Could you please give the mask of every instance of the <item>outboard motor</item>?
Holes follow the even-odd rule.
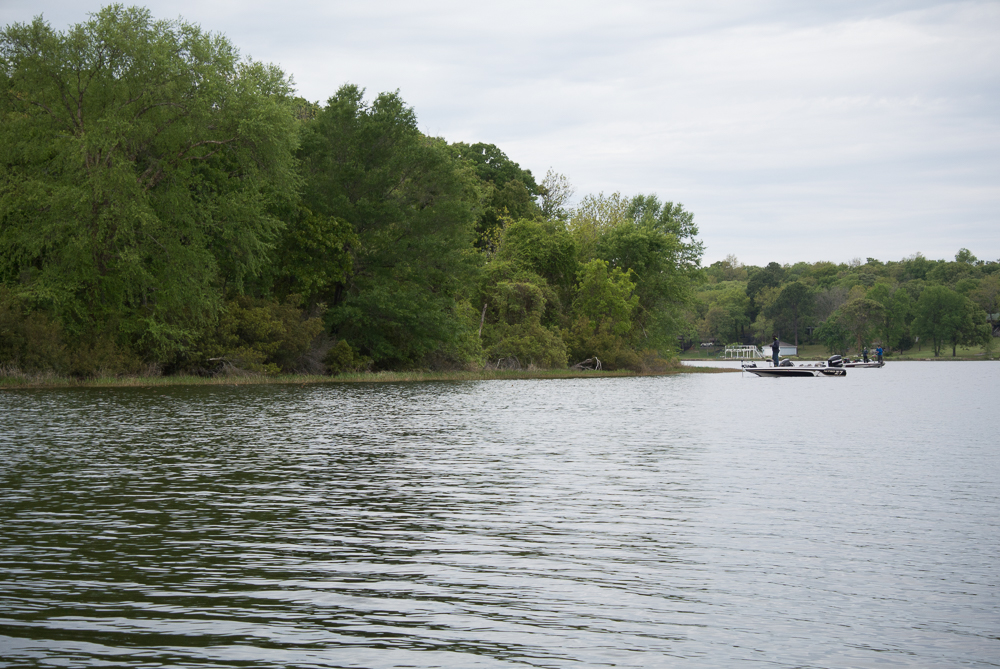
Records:
[[[787,359],[781,359],[779,363],[779,367],[790,367],[794,366],[791,360]]]
[[[828,367],[843,367],[843,362],[841,355],[833,355],[828,359],[827,363]]]

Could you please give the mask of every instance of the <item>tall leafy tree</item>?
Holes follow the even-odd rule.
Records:
[[[160,356],[178,348],[214,317],[224,289],[238,291],[247,278],[260,272],[282,224],[270,211],[279,198],[296,187],[293,153],[296,141],[287,77],[277,68],[241,58],[230,42],[182,21],[154,21],[147,10],[112,5],[61,33],[39,18],[28,24],[13,24],[0,32],[0,213],[0,280],[34,303],[48,308],[74,333],[110,326],[116,338]]]
[[[541,194],[540,201],[540,213],[543,218],[565,221],[569,218],[571,212],[568,205],[575,191],[566,176],[549,169],[540,185]]]
[[[950,342],[957,342],[961,339],[963,330],[968,329],[970,316],[966,303],[967,299],[945,286],[933,285],[924,289],[917,301],[915,310],[916,314],[912,326],[915,332],[920,336],[931,340],[935,356],[939,356],[944,345]]]
[[[790,326],[793,331],[795,346],[799,345],[799,329],[805,319],[810,315],[814,301],[814,295],[807,286],[799,281],[793,281],[782,287],[776,299],[767,311],[766,315],[774,319],[779,326]]]
[[[852,339],[852,334],[848,329],[842,319],[835,317],[831,317],[826,320],[815,330],[815,337],[825,345],[829,353],[834,354],[846,355]]]
[[[887,348],[902,351],[912,347],[909,323],[912,318],[913,303],[908,293],[897,286],[891,286],[885,283],[878,283],[866,292],[866,297],[882,304],[884,311],[883,320],[876,335]]]
[[[580,257],[585,262],[595,257],[596,247],[603,235],[619,226],[634,222],[630,209],[630,199],[617,192],[607,196],[602,193],[585,196],[574,210],[567,226],[576,240]]]
[[[559,291],[562,298],[569,298],[578,271],[577,248],[574,239],[561,222],[525,219],[521,219],[508,225],[504,232],[501,243],[494,261],[514,263],[518,268],[532,271],[542,277],[554,288]]]
[[[492,253],[502,233],[503,227],[511,221],[538,216],[542,213],[535,199],[548,191],[536,182],[530,170],[521,168],[519,164],[512,160],[496,145],[484,143],[467,144],[459,142],[450,145],[449,149],[453,155],[470,165],[480,184],[481,199],[476,226],[478,246]]]
[[[637,369],[639,361],[631,335],[634,327],[634,314],[639,304],[639,298],[634,293],[635,285],[631,280],[631,271],[611,268],[605,260],[595,259],[580,266],[576,296],[572,304],[573,322],[565,334],[570,354],[579,361],[596,355],[608,369],[629,367]]]
[[[785,270],[778,262],[772,262],[763,268],[752,268],[749,273],[746,291],[754,306],[754,310],[751,314],[751,318],[755,318],[762,307],[759,297],[761,292],[768,288],[776,288],[780,286],[785,277]]]
[[[745,283],[740,281],[725,281],[708,285],[706,290],[702,290],[698,296],[702,303],[704,333],[713,338],[730,342],[740,341],[750,321],[747,315],[751,304],[745,292]]]
[[[383,93],[366,102],[363,89],[346,84],[304,129],[300,154],[305,174],[304,203],[314,215],[348,222],[352,236],[350,270],[334,292],[328,317],[333,330],[381,367],[416,365],[429,354],[459,345],[457,339],[468,336],[471,326],[459,314],[460,292],[479,260],[473,249],[474,209],[478,196],[476,185],[442,140],[425,137],[418,129],[414,111],[395,93]]]
[[[996,314],[1000,313],[1000,274],[993,274],[983,278],[975,290],[970,293],[969,297],[975,302],[988,314]]]
[[[700,265],[704,245],[696,238],[698,231],[691,214],[679,204],[661,202],[654,196],[637,195],[628,201],[625,218],[598,228],[600,234],[594,246],[594,257],[607,261],[612,268],[632,272],[639,304],[636,314],[636,325],[644,340],[644,348],[666,350],[675,348],[676,336],[683,326],[683,308],[693,300],[693,286],[701,280]]]
[[[954,358],[957,354],[957,345],[973,346],[983,344],[992,337],[992,328],[987,322],[985,313],[970,299],[963,296],[962,301],[965,313],[960,317],[958,326],[949,339],[952,346],[952,353]]]
[[[884,322],[885,309],[879,302],[862,297],[858,297],[847,302],[836,312],[835,317],[852,336],[859,351],[872,340]]]

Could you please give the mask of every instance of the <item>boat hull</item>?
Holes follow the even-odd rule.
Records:
[[[831,377],[841,377],[846,376],[846,370],[839,367],[830,367],[824,366],[808,367],[804,366],[800,367],[795,366],[781,367],[766,367],[744,366],[743,371],[751,373],[761,377],[779,378],[782,377],[818,377],[822,376]]]

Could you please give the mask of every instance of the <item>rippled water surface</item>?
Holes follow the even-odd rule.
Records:
[[[10,666],[231,667],[727,667],[752,664],[770,667],[1000,666],[1000,447],[997,428],[1000,363],[891,363],[881,370],[850,370],[847,379],[766,379],[730,374],[618,379],[352,385],[31,391],[0,392],[0,658]]]

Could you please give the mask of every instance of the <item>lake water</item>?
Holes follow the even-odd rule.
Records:
[[[0,658],[9,666],[66,667],[893,667],[1000,667],[1000,390],[1000,362],[890,362],[884,369],[850,370],[846,378],[764,379],[732,373],[639,378],[352,385],[49,390],[0,392]]]

